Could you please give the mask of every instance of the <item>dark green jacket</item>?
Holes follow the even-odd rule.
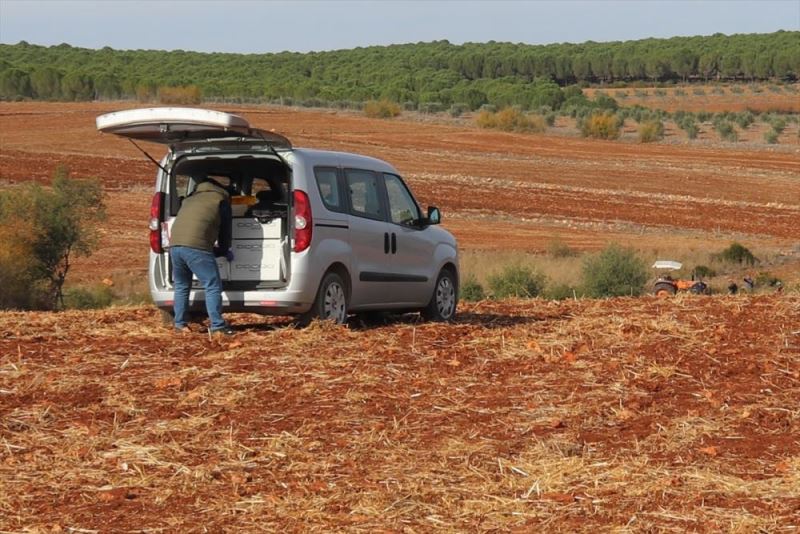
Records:
[[[224,255],[231,245],[231,212],[229,195],[227,191],[210,182],[204,182],[199,184],[194,192],[184,199],[172,228],[170,242],[171,246],[183,246],[213,252],[218,255]],[[217,249],[213,248],[215,242],[219,243]]]

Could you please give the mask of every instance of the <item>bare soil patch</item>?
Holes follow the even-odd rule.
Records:
[[[160,326],[150,308],[126,308],[84,313],[1,313],[0,322],[0,529],[8,531],[211,531],[264,529],[502,531],[609,529],[719,531],[781,531],[796,528],[800,502],[800,376],[795,365],[800,352],[800,299],[789,295],[563,302],[515,301],[470,305],[454,325],[418,324],[404,317],[379,326],[288,328],[284,319],[235,315],[237,337],[220,344],[199,333],[178,336]]]

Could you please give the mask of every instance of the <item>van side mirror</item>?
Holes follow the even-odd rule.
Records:
[[[431,225],[435,225],[440,224],[441,220],[441,214],[439,208],[434,206],[429,206],[427,213],[427,223]]]

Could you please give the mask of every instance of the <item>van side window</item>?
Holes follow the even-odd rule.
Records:
[[[390,218],[392,223],[408,226],[412,225],[420,220],[420,211],[412,195],[400,177],[392,174],[384,174],[385,185],[388,197]]]
[[[318,167],[314,169],[317,186],[322,200],[325,206],[330,210],[336,212],[343,212],[344,208],[340,193],[338,181],[338,174],[336,168],[330,168]]]
[[[374,172],[364,170],[346,169],[345,174],[351,210],[353,215],[382,220],[384,219],[381,207],[378,177]]]

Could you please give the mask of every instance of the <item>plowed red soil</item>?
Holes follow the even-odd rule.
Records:
[[[283,321],[234,315],[238,335],[220,343],[200,334],[176,335],[161,327],[148,307],[92,312],[0,313],[0,530],[34,532],[210,532],[339,530],[401,532],[440,531],[601,531],[790,532],[800,527],[800,373],[800,298],[785,295],[549,302],[532,300],[464,306],[455,325],[418,324],[403,316],[384,325],[292,329]]]
[[[229,340],[209,340],[198,324],[193,334],[177,335],[160,325],[150,307],[57,313],[0,313],[0,532],[151,532],[354,531],[362,532],[595,531],[793,532],[800,528],[800,296],[788,289],[785,294],[563,301],[531,300],[462,304],[455,325],[420,324],[408,315],[379,324],[321,325],[298,331],[284,318],[232,315],[237,334]],[[681,246],[717,251],[735,239],[750,247],[768,247],[786,253],[781,278],[797,283],[800,216],[800,153],[796,146],[638,144],[584,140],[568,136],[493,133],[462,124],[407,117],[384,122],[346,113],[220,106],[287,135],[296,145],[359,152],[391,161],[407,178],[423,203],[438,204],[463,249],[542,251],[554,238],[582,250],[595,250],[611,240],[652,250]],[[95,115],[134,106],[130,103],[0,103],[0,180],[12,184],[29,180],[48,181],[56,164],[66,163],[76,176],[99,176],[106,189],[109,215],[99,251],[76,264],[73,280],[144,279],[148,246],[146,228],[154,169],[130,143],[94,131]],[[162,148],[147,147],[158,158]]]
[[[579,248],[596,249],[611,240],[664,249],[696,238],[710,248],[722,248],[735,239],[751,247],[765,246],[788,250],[797,243],[800,224],[800,146],[756,146],[647,144],[589,140],[572,137],[491,132],[467,125],[422,122],[410,119],[377,120],[350,113],[222,106],[224,110],[243,114],[256,126],[283,132],[298,146],[359,152],[391,161],[409,181],[423,203],[437,204],[444,212],[446,225],[467,248],[509,247],[541,252],[554,237]],[[144,230],[149,208],[148,193],[154,178],[154,167],[130,142],[96,132],[93,120],[98,114],[136,106],[127,102],[80,104],[46,103],[0,103],[0,179],[16,182],[33,179],[47,182],[57,164],[67,164],[76,176],[100,176],[109,192],[110,221],[106,246],[89,262],[78,261],[78,277],[99,276],[92,268],[144,269]],[[164,151],[159,145],[143,145],[157,159]]]

